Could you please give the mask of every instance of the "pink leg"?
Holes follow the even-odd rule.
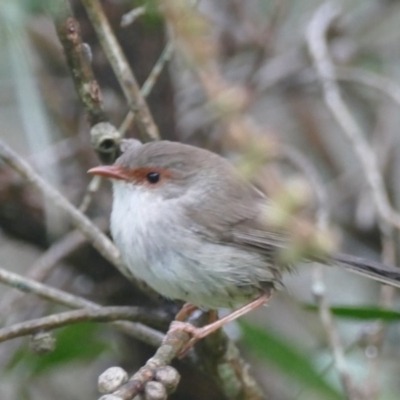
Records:
[[[183,357],[197,341],[209,335],[217,330],[221,328],[228,323],[233,321],[238,318],[258,308],[268,302],[271,297],[271,294],[264,294],[258,298],[250,303],[233,312],[225,317],[203,327],[198,328],[189,323],[187,323],[180,321],[173,321],[170,326],[168,333],[176,331],[183,331],[188,333],[192,335],[191,339],[181,352],[178,357]]]
[[[178,321],[183,321],[189,317],[192,313],[198,309],[198,307],[190,303],[185,303],[175,317],[175,320]]]
[[[208,324],[210,324],[216,322],[218,319],[218,311],[216,310],[209,310],[208,315]]]

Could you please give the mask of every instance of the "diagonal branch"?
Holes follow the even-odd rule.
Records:
[[[323,270],[316,264],[313,276],[313,294],[318,305],[319,316],[328,338],[329,343],[332,351],[334,363],[339,375],[344,390],[348,399],[357,399],[357,394],[353,382],[349,373],[345,359],[343,347],[340,337],[336,329],[331,311],[325,295],[325,285],[323,279]],[[307,34],[308,44],[311,52],[320,45],[319,41],[324,41],[326,32],[331,24],[338,15],[336,9],[330,7],[330,4],[325,4],[318,9],[314,15],[308,27]],[[318,224],[323,227],[328,223],[327,218],[320,214],[318,218]],[[325,63],[325,58],[319,58],[320,63]],[[318,44],[314,43],[318,40]]]
[[[87,239],[83,236],[79,230],[73,230],[57,241],[40,256],[29,269],[26,276],[37,281],[43,282],[53,270],[55,266],[71,253],[87,242]],[[0,317],[0,322],[11,314],[11,310],[15,303],[23,297],[23,293],[17,290],[13,290],[4,295],[0,302],[0,309],[3,313]],[[101,228],[107,229],[105,221],[101,221]]]
[[[307,44],[320,80],[322,85],[325,102],[337,122],[342,129],[351,145],[364,171],[377,211],[381,218],[389,224],[400,230],[400,214],[394,210],[390,204],[389,200],[382,177],[380,173],[375,155],[365,139],[362,130],[355,119],[350,112],[341,95],[339,87],[336,81],[336,75],[334,66],[330,56],[326,36],[328,30],[333,21],[339,16],[339,9],[331,3],[326,3],[318,9],[308,27],[307,34]]]
[[[57,34],[63,47],[69,69],[75,86],[88,117],[90,127],[100,122],[103,122],[108,120],[104,110],[100,88],[92,70],[90,49],[88,45],[83,42],[78,21],[74,18],[72,10],[68,1],[64,0],[57,0],[48,3],[50,12],[53,18]]]
[[[130,108],[137,117],[137,123],[145,141],[158,140],[160,136],[156,125],[149,110],[146,102],[143,96],[140,92],[140,88],[132,71],[118,42],[107,18],[98,0],[81,0],[97,34],[104,51],[112,67],[127,100]]]
[[[104,257],[117,267],[120,272],[134,282],[134,278],[121,259],[119,251],[108,237],[98,228],[83,214],[72,205],[66,198],[34,171],[32,167],[15,153],[4,143],[0,140],[0,158],[21,175],[47,198],[68,215],[72,222]]]
[[[165,65],[169,60],[173,52],[174,47],[171,40],[166,46],[159,57],[156,63],[155,63],[146,80],[143,84],[140,90],[141,94],[146,98],[148,97],[152,90],[155,84]],[[121,125],[119,129],[123,137],[124,136],[129,127],[135,119],[135,112],[129,111]]]
[[[87,321],[94,322],[110,322],[120,320],[126,320],[148,324],[161,324],[166,320],[155,313],[140,307],[113,306],[96,309],[84,309],[65,312],[44,317],[26,321],[6,327],[0,329],[0,343],[14,338],[33,334],[39,331],[44,330],[48,331],[68,325],[79,323]]]
[[[79,296],[74,295],[59,289],[43,284],[32,279],[26,278],[7,270],[0,268],[0,282],[15,288],[24,292],[34,294],[44,299],[72,308],[100,309],[102,306]],[[118,321],[113,323],[113,325],[123,332],[135,338],[155,347],[159,346],[164,335],[161,333],[153,329],[139,323],[134,323]]]

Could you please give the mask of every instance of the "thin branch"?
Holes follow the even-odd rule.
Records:
[[[152,69],[146,80],[143,84],[140,90],[143,97],[147,98],[151,92],[166,63],[169,61],[172,55],[174,47],[170,40],[166,46],[159,57]],[[129,111],[122,123],[119,129],[122,136],[124,136],[129,127],[135,119],[135,113]]]
[[[173,50],[173,44],[169,42],[161,54],[143,85],[140,91],[145,98],[150,94],[154,86],[166,63],[170,60]],[[102,180],[100,176],[94,176],[90,182],[86,191],[83,199],[78,209],[85,214],[91,202],[93,196],[99,188]],[[120,126],[118,131],[119,131],[122,137],[124,137],[127,131],[134,121],[135,119],[135,113],[129,111]]]
[[[332,351],[335,367],[339,374],[339,376],[348,399],[355,399],[359,396],[356,391],[347,367],[345,359],[344,350],[340,337],[336,329],[331,311],[326,297],[325,286],[323,279],[323,269],[318,265],[315,266],[313,278],[312,292],[317,303],[319,312],[319,316],[326,333]],[[314,41],[321,41],[325,40],[325,35],[332,22],[337,18],[338,14],[335,8],[328,3],[319,8],[315,13],[308,27],[307,34],[307,38],[310,48],[314,45],[314,51],[317,46]],[[318,224],[320,228],[327,228],[328,216],[320,211],[318,218]],[[321,184],[318,182],[319,191],[325,192]],[[322,63],[326,60],[321,57],[318,61]],[[322,196],[327,197],[325,193]]]
[[[207,338],[201,343],[202,349],[197,352],[201,362],[208,372],[214,374],[215,378],[223,390],[228,399],[234,399],[263,400],[265,397],[256,382],[251,375],[246,362],[240,356],[239,351],[235,345],[226,335],[221,329],[219,331]],[[147,361],[145,365],[124,384],[118,389],[111,394],[122,400],[131,400],[137,395],[145,391],[147,383],[151,382],[159,369],[170,364],[173,360],[181,351],[191,338],[188,333],[176,331],[172,332],[168,331],[161,346],[157,350],[154,356]]]
[[[232,400],[265,400],[265,396],[261,388],[253,375],[252,371],[248,367],[246,360],[242,358],[239,350],[234,341],[229,338],[224,330],[220,330],[206,338],[200,343],[197,352],[201,366],[207,370],[215,379],[223,390],[226,397]],[[208,315],[202,321],[206,323]]]
[[[336,78],[339,80],[352,82],[361,84],[367,86],[371,88],[379,91],[386,96],[390,98],[400,107],[400,85],[393,80],[386,77],[370,71],[361,68],[347,67],[335,67]]]
[[[78,230],[74,230],[66,235],[56,242],[39,257],[31,267],[30,267],[26,276],[37,281],[44,281],[52,271],[57,264],[88,241]],[[20,291],[16,290],[4,295],[0,303],[0,309],[2,312],[0,319],[9,315],[12,307],[23,295]],[[101,227],[101,229],[106,229],[106,224],[103,220]]]
[[[72,308],[86,308],[87,310],[80,310],[77,314],[69,313],[65,313],[15,325],[0,330],[0,342],[3,334],[6,340],[21,335],[29,334],[38,329],[48,329],[61,326],[66,321],[71,322],[83,315],[100,316],[93,318],[98,318],[103,321],[107,317],[102,313],[103,307],[95,303],[83,298],[21,276],[12,272],[0,268],[0,282],[27,293],[35,294],[44,299]],[[160,366],[168,365],[179,353],[190,339],[190,335],[183,332],[177,332],[169,333],[163,342],[164,335],[161,333],[138,322],[115,321],[110,323],[121,331],[141,341],[158,348],[156,353],[138,373],[141,378],[145,377],[143,384],[151,379],[153,375],[149,376],[147,372],[151,369],[153,372]],[[165,322],[163,316],[158,316],[154,317],[154,313],[147,312],[136,316],[145,322]],[[133,377],[136,383],[132,389],[132,383],[128,382],[127,387],[123,386],[121,391],[140,390],[137,386],[137,373]],[[145,367],[147,374],[142,371]],[[88,310],[93,310],[92,314]],[[48,326],[49,322],[53,324]],[[18,332],[22,334],[14,333]]]
[[[155,84],[165,65],[170,59],[174,49],[174,45],[170,40],[167,44],[156,62],[147,78],[143,84],[141,90],[141,92],[144,97],[148,97],[152,90]]]
[[[61,194],[36,173],[33,169],[4,143],[0,140],[0,157],[11,167],[21,175],[47,198],[69,216],[72,222],[104,257],[117,267],[119,271],[129,278],[130,280],[135,281],[131,273],[121,260],[119,251],[108,237],[83,214],[78,210]]]
[[[400,230],[400,214],[395,211],[390,204],[382,177],[379,171],[375,155],[365,139],[362,131],[343,100],[336,79],[336,75],[334,66],[330,57],[326,37],[327,30],[331,24],[339,15],[339,11],[337,7],[330,3],[326,3],[317,10],[308,27],[307,32],[307,42],[309,50],[322,85],[325,102],[328,107],[345,134],[359,160],[364,172],[378,213],[383,220]]]
[[[98,0],[81,0],[84,6],[96,32],[100,42],[118,80],[132,112],[137,115],[137,122],[140,130],[145,140],[149,141],[154,140],[158,140],[160,136],[156,125],[149,110],[146,102],[140,91],[137,81],[126,59],[103,10]]]
[[[121,19],[120,26],[124,28],[128,26],[133,23],[136,19],[145,14],[147,10],[146,6],[140,6],[133,9],[127,13],[123,15]]]
[[[227,399],[241,399],[262,400],[265,398],[257,383],[251,375],[246,362],[242,359],[236,346],[226,335],[222,330],[220,330],[203,341],[202,346],[205,346],[204,351],[199,351],[197,354],[201,359],[202,364],[207,371],[213,374],[221,387],[224,391]],[[147,384],[153,380],[159,369],[169,365],[179,354],[191,338],[188,333],[177,331],[168,331],[161,345],[157,350],[154,356],[147,361],[145,365],[124,384],[111,394],[122,400],[132,400],[137,395],[145,391]]]
[[[332,351],[334,360],[334,364],[340,375],[343,385],[348,393],[353,393],[353,386],[350,375],[347,372],[347,368],[345,360],[343,346],[334,324],[333,317],[326,297],[325,284],[323,279],[324,269],[318,264],[314,265],[312,291],[318,306],[320,320],[328,338]],[[306,157],[296,150],[286,146],[282,146],[283,155],[292,163],[300,169],[308,179],[313,189],[317,199],[318,205],[317,220],[318,228],[322,230],[327,230],[329,218],[329,213],[327,209],[327,194],[322,180],[316,170]],[[355,398],[352,394],[349,398]]]
[[[104,110],[100,86],[95,78],[91,65],[92,57],[91,50],[88,44],[83,42],[78,21],[74,17],[69,1],[65,0],[54,0],[47,2],[49,11],[53,18],[58,37],[63,47],[68,67],[78,95],[86,113],[90,126],[92,127],[100,123],[107,122],[108,118]],[[115,160],[119,153],[120,134],[115,130],[117,134],[113,138],[107,137],[98,141],[94,147],[99,157],[103,163],[110,164]]]
[[[86,213],[92,201],[93,197],[95,194],[99,189],[103,180],[102,180],[101,176],[97,175],[96,175],[91,178],[91,179],[85,191],[85,193],[81,202],[79,206],[79,211],[83,213]]]
[[[94,322],[110,322],[120,320],[125,320],[144,323],[146,324],[153,323],[162,323],[163,319],[155,313],[139,307],[115,306],[105,307],[97,309],[84,309],[64,312],[15,324],[11,326],[0,329],[0,342],[23,336],[30,335],[42,330],[51,330],[68,325],[79,323],[87,321]]]
[[[58,36],[63,46],[68,66],[70,70],[75,86],[88,117],[91,126],[108,120],[104,110],[100,88],[95,78],[91,65],[91,55],[89,46],[82,40],[79,23],[74,18],[69,2],[65,0],[49,1],[49,9],[53,18]]]
[[[370,71],[361,68],[343,67],[335,67],[336,79],[364,85],[380,92],[391,99],[395,103],[400,107],[400,85],[393,80]],[[368,348],[375,351],[375,355],[368,357],[368,375],[363,386],[365,394],[367,398],[376,398],[378,395],[378,385],[377,378],[379,371],[379,356],[381,353],[386,326],[380,320],[371,325],[367,339]],[[381,229],[383,253],[382,256],[384,263],[391,265],[396,265],[394,233],[387,221],[381,221]],[[390,308],[393,302],[394,288],[386,285],[381,285],[380,302],[383,307]],[[365,334],[363,331],[362,336],[365,341]]]
[[[343,347],[340,337],[336,329],[331,311],[325,295],[325,286],[323,280],[323,271],[318,265],[314,271],[313,281],[313,294],[318,306],[319,316],[328,338],[329,343],[332,351],[335,367],[339,374],[341,382],[346,394],[346,398],[351,399],[358,399],[359,397],[354,386],[351,376],[350,376],[345,358]]]
[[[102,307],[98,304],[89,300],[43,284],[31,279],[23,277],[10,271],[0,268],[0,282],[24,292],[34,294],[44,299],[72,308],[77,308],[98,309]],[[113,326],[135,338],[151,345],[155,347],[159,346],[164,335],[161,333],[153,329],[139,323],[132,323],[119,321],[111,323]]]
[[[168,332],[165,337],[161,345],[157,350],[154,356],[147,361],[146,364],[125,383],[119,389],[111,394],[122,400],[132,400],[135,396],[144,391],[146,384],[152,380],[157,369],[169,365],[190,339],[189,333],[179,332]]]
[[[328,197],[322,180],[316,169],[310,161],[308,157],[296,149],[286,145],[281,145],[280,150],[284,158],[303,173],[312,187],[317,201],[318,210],[317,217],[319,228],[326,229],[328,222],[329,214],[327,206],[328,202]]]

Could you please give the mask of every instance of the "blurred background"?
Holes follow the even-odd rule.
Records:
[[[337,120],[326,105],[319,77],[307,43],[306,34],[322,3],[316,0],[199,0],[189,4],[207,23],[207,41],[212,44],[215,65],[226,85],[242,90],[230,94],[233,103],[245,93],[245,107],[240,107],[235,118],[249,117],[273,146],[287,146],[303,156],[319,176],[327,195],[325,207],[329,211],[331,229],[343,252],[400,266],[398,233],[378,217],[364,170]],[[345,357],[345,367],[358,394],[349,396],[344,393],[332,356],[329,333],[315,306],[315,265],[298,265],[297,272],[284,278],[286,290],[277,293],[267,307],[252,313],[242,321],[227,328],[268,399],[321,399],[340,398],[393,400],[399,398],[400,348],[399,299],[396,293],[376,283],[331,267],[324,268],[325,301],[332,307],[333,319]],[[53,23],[42,0],[3,0],[0,4],[0,139],[10,146],[77,206],[81,203],[90,180],[85,171],[100,163],[90,141],[90,127],[76,91]],[[341,13],[327,33],[329,53],[335,67],[342,98],[376,157],[393,208],[400,211],[400,28],[400,2],[393,0],[352,0],[341,2]],[[35,354],[27,337],[0,343],[0,400],[96,399],[96,378],[107,367],[120,364],[133,374],[153,353],[154,349],[119,333],[106,324],[79,324],[54,331],[57,349],[46,355]],[[194,67],[177,51],[165,65],[148,98],[148,105],[163,139],[176,140],[210,149],[235,160],[225,129],[226,115],[213,110],[212,96]],[[8,167],[0,162],[0,267],[23,275],[43,261],[43,253],[72,230],[68,219]],[[108,305],[148,304],[150,300],[123,277],[84,240],[75,238],[70,249],[43,278],[48,284]],[[140,86],[144,82],[167,44],[174,21],[167,21],[152,1],[105,0],[101,3]],[[84,40],[90,47],[89,57],[102,94],[104,108],[111,122],[119,127],[128,112],[128,105],[81,2],[70,0]],[[174,364],[183,377],[171,399],[227,399],[226,395],[208,372],[192,363],[178,361]],[[8,325],[64,309],[26,294],[9,306],[10,287],[0,286],[0,324]],[[111,205],[111,191],[108,183],[104,181],[87,210],[88,216],[106,229]],[[304,171],[270,160],[284,181],[309,180]],[[147,9],[126,27],[121,26],[122,17],[131,10],[143,6]],[[134,123],[127,131],[127,137],[141,137]],[[174,311],[174,305],[167,303],[158,306]]]

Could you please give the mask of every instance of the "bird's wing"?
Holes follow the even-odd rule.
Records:
[[[203,236],[207,240],[219,243],[242,248],[267,256],[269,258],[273,255],[276,249],[281,248],[287,245],[287,240],[282,233],[274,232],[266,227],[262,220],[263,218],[262,213],[267,205],[265,196],[251,185],[242,185],[231,193],[223,193],[223,189],[219,194],[214,194],[212,203],[207,201],[199,202],[198,207],[192,208],[188,212],[188,216],[194,224],[197,233]],[[230,199],[223,204],[223,199]]]

